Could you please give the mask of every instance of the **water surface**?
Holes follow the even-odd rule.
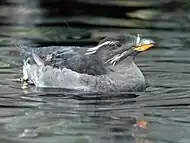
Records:
[[[40,1],[3,1],[0,7],[1,26],[0,39],[0,141],[6,143],[14,143],[27,142],[36,143],[45,142],[50,143],[54,142],[89,143],[127,142],[132,143],[190,143],[190,77],[190,45],[189,16],[188,12],[189,2],[187,1],[178,3],[171,1],[161,1],[154,3],[150,0],[144,0],[144,3],[138,1],[123,4],[123,0],[116,3],[110,0],[108,4],[101,3],[100,8],[104,13],[98,12],[98,8],[97,1],[90,1],[90,4],[84,0],[76,0],[82,3],[67,3],[67,6],[62,3],[62,7],[67,7],[67,9],[61,9],[59,1],[54,2]],[[34,47],[58,45],[78,45],[83,46],[96,44],[103,36],[116,34],[120,32],[135,34],[139,33],[150,38],[154,39],[157,43],[156,47],[139,55],[136,59],[137,64],[143,72],[149,85],[146,92],[136,93],[117,93],[95,94],[85,94],[68,91],[50,90],[39,91],[34,88],[27,89],[14,80],[21,76],[22,60],[19,54],[19,50],[14,44],[18,41],[28,47]],[[110,9],[115,7],[115,12],[110,13]],[[94,11],[89,12],[90,6]],[[74,13],[71,8],[75,9]]]

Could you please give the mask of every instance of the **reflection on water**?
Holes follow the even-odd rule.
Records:
[[[0,142],[37,142],[93,142],[91,143],[104,142],[155,143],[189,143],[190,125],[189,121],[190,89],[190,64],[189,17],[188,11],[189,7],[189,1],[183,1],[161,0],[157,2],[151,0],[137,1],[139,0],[125,2],[121,0],[117,1],[110,0],[106,3],[98,0],[48,1],[42,0],[38,1],[18,0],[5,0],[0,2],[0,28],[1,26],[0,38]],[[20,77],[21,73],[22,60],[20,56],[19,51],[14,44],[18,41],[29,47],[34,46],[67,45],[79,45],[83,46],[96,44],[101,38],[107,35],[113,35],[119,32],[130,33],[135,34],[139,33],[152,38],[157,42],[157,46],[153,49],[142,54],[137,57],[136,62],[143,72],[149,84],[146,92],[138,93],[113,93],[101,94],[103,93],[86,94],[74,91],[51,89],[37,89],[35,88],[23,89],[21,84],[14,80]]]

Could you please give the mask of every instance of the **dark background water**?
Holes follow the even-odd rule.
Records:
[[[161,0],[157,1],[151,0],[109,0],[105,1],[97,0],[30,0],[1,0],[0,3],[0,142],[5,143],[17,143],[24,142],[38,143],[42,142],[47,143],[58,143],[62,142],[71,143],[112,143],[117,142],[140,143],[190,143],[190,51],[189,47],[190,43],[190,24],[189,26],[190,16],[189,11],[190,5],[190,1],[186,0]],[[157,43],[156,47],[138,56],[136,60],[137,64],[143,72],[150,86],[146,92],[138,93],[110,93],[104,94],[84,95],[80,93],[62,92],[56,90],[44,91],[37,91],[35,88],[29,89],[24,88],[20,83],[14,80],[21,76],[22,60],[19,54],[19,50],[14,44],[18,41],[29,47],[34,46],[69,45],[78,45],[83,46],[96,44],[103,37],[109,35],[113,35],[120,32],[135,34],[139,33],[154,39]]]

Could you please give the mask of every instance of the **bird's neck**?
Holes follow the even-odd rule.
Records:
[[[110,70],[114,72],[119,72],[123,73],[127,71],[131,68],[132,68],[136,67],[134,68],[138,67],[136,66],[133,58],[131,57],[129,57],[121,61],[119,61],[119,62],[114,65],[116,66],[114,66],[110,64],[108,67],[108,69],[112,69]]]

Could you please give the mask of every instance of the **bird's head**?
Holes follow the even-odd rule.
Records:
[[[129,35],[120,35],[112,37],[107,37],[105,38],[101,41],[99,43],[96,47],[90,48],[89,48],[87,53],[85,54],[87,55],[94,54],[98,54],[98,56],[102,59],[105,64],[111,64],[114,66],[121,61],[129,57],[129,58],[134,59],[134,58],[137,54],[147,50],[155,45],[155,43],[153,40],[145,38],[143,38],[138,34],[137,36],[131,35],[127,34]]]

